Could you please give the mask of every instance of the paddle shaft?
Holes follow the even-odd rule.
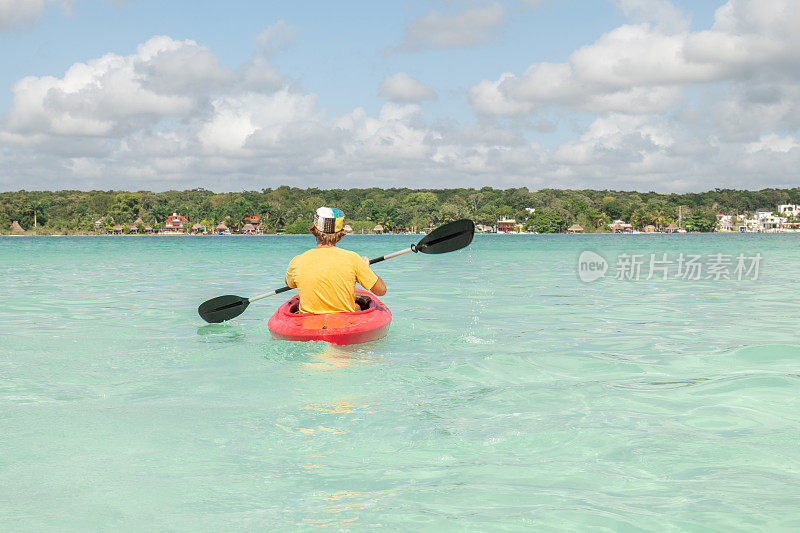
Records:
[[[370,259],[369,263],[370,265],[378,262],[405,254],[414,251],[411,247],[405,249],[385,255],[381,257]],[[288,285],[261,295],[256,296],[248,299],[250,303],[270,296],[288,291],[292,289]]]
[[[409,247],[380,257],[368,260],[370,265],[378,262],[405,254],[414,251],[413,247]]]
[[[280,288],[261,295],[255,296],[257,297],[248,298],[248,301],[251,302],[270,296],[285,292],[291,290],[291,287],[285,286]]]

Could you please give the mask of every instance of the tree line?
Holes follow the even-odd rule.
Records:
[[[588,232],[608,231],[608,223],[620,218],[639,229],[651,224],[660,229],[682,218],[682,226],[691,231],[712,231],[716,222],[716,213],[745,215],[759,209],[775,209],[778,204],[800,204],[800,188],[749,190],[717,189],[700,193],[668,194],[635,191],[546,189],[531,191],[526,188],[497,189],[493,188],[421,189],[398,188],[338,189],[301,188],[283,186],[253,191],[218,193],[201,188],[179,191],[26,191],[0,192],[0,232],[9,234],[12,221],[17,221],[24,230],[39,233],[95,233],[95,221],[102,218],[106,228],[110,224],[131,225],[139,218],[157,230],[172,213],[183,215],[191,222],[211,226],[223,222],[235,232],[245,224],[245,218],[255,215],[262,216],[262,229],[271,233],[307,233],[316,207],[324,205],[338,207],[345,212],[348,222],[356,232],[380,224],[388,231],[419,230],[461,218],[469,218],[480,224],[492,226],[502,217],[513,218],[527,228],[542,233],[562,232],[572,224],[579,224]]]

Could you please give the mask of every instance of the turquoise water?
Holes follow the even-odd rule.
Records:
[[[265,321],[286,295],[264,299],[230,324],[205,325],[195,312],[199,302],[226,292],[250,297],[280,286],[286,262],[310,244],[310,237],[112,237],[0,238],[0,531],[162,530],[199,531],[288,529],[487,530],[797,530],[800,526],[800,346],[797,297],[800,277],[800,235],[535,236],[477,236],[470,249],[439,256],[407,255],[374,266],[390,288],[383,300],[395,314],[388,338],[341,351],[323,344],[270,341]],[[667,254],[674,259],[680,253],[762,254],[758,279],[722,280],[645,279],[622,281],[613,278],[618,254]],[[341,245],[372,257],[403,248],[417,239],[409,236],[352,236]],[[611,262],[607,276],[589,284],[578,280],[578,256],[589,249]]]

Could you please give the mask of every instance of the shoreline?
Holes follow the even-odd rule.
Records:
[[[575,237],[586,236],[638,236],[647,235],[652,236],[675,235],[785,235],[800,234],[800,230],[793,231],[747,232],[685,232],[681,233],[675,232],[647,232],[613,233],[607,232],[583,233],[475,233],[475,236],[530,236],[553,235],[566,235]],[[0,238],[9,237],[85,237],[108,238],[157,238],[180,237],[201,237],[205,238],[224,237],[244,238],[249,237],[298,237],[307,236],[311,234],[280,234],[274,233],[252,234],[197,235],[189,234],[95,234],[90,233],[80,234],[20,234],[0,234]],[[346,236],[417,236],[426,235],[423,233],[395,233],[373,234],[357,234],[353,233]]]

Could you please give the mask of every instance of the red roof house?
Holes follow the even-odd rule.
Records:
[[[252,216],[244,219],[245,223],[253,226],[253,230],[256,231],[259,229],[260,223],[260,218],[262,218],[258,215],[254,215]]]
[[[176,231],[183,232],[183,224],[190,222],[186,218],[173,212],[173,215],[167,218],[165,222],[164,227],[165,231]]]

